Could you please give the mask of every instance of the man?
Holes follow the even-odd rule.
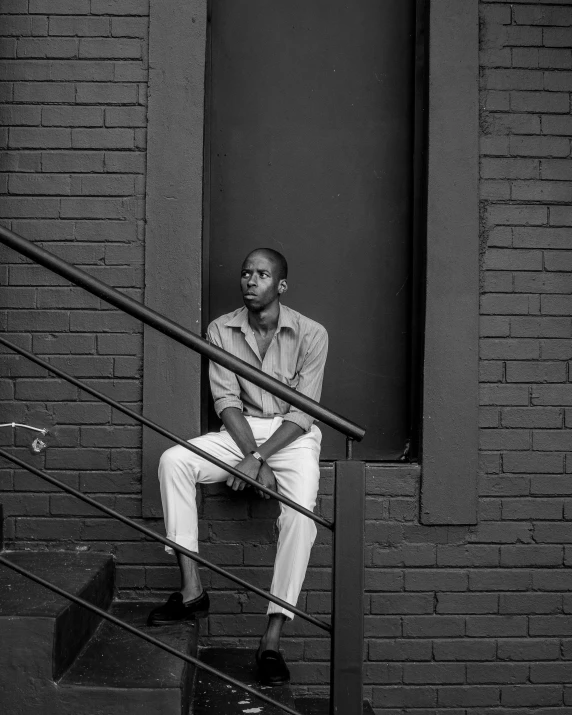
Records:
[[[319,482],[319,459],[321,434],[309,416],[215,363],[210,362],[209,375],[215,409],[224,424],[221,430],[190,440],[192,444],[233,466],[260,483],[310,510],[315,506]],[[208,337],[211,342],[315,400],[320,398],[328,341],[326,330],[322,326],[279,302],[287,289],[287,262],[281,254],[271,249],[259,248],[249,253],[242,266],[240,284],[245,307],[220,317],[209,325]],[[225,481],[233,490],[242,490],[246,483],[178,445],[166,451],[160,460],[159,475],[167,538],[193,551],[198,551],[198,531],[195,484]],[[279,536],[271,593],[291,604],[296,604],[303,582],[316,531],[315,522],[280,503]],[[171,595],[167,603],[151,612],[148,624],[159,625],[206,615],[209,607],[208,594],[203,590],[196,562],[177,553],[181,574],[181,591]],[[289,680],[288,669],[279,651],[280,636],[285,620],[294,618],[292,613],[270,602],[268,609],[268,623],[256,655],[261,680],[268,684],[281,684]]]

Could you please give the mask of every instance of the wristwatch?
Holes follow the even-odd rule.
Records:
[[[265,460],[264,459],[257,451],[250,451],[250,454],[254,456],[260,463],[261,465],[264,464]]]

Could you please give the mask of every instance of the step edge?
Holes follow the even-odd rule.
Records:
[[[193,696],[196,679],[197,667],[193,664],[183,661],[179,681],[175,684],[163,686],[159,685],[148,687],[136,685],[128,686],[109,684],[103,685],[93,684],[85,684],[75,681],[66,681],[66,677],[69,673],[71,667],[64,672],[56,684],[61,690],[98,691],[106,691],[120,692],[125,691],[150,692],[160,690],[180,693],[182,707],[186,706],[190,715],[189,707]],[[200,621],[196,620],[196,633],[190,632],[184,652],[197,658],[200,627]],[[78,654],[74,664],[90,646],[93,638],[106,626],[118,630],[125,630],[102,617],[96,630]],[[152,604],[156,605],[157,601],[114,599],[109,607],[111,612],[116,605]],[[154,646],[155,650],[159,650],[158,646]]]
[[[54,595],[63,600],[61,605],[58,604],[58,610],[53,610],[49,612],[22,613],[0,614],[0,617],[19,618],[42,618],[55,620],[61,616],[69,607],[73,602],[60,595],[56,594],[40,584],[37,586],[47,592],[54,593]],[[94,577],[98,575],[104,569],[109,568],[110,562],[113,562],[113,577],[115,581],[115,559],[112,553],[102,553],[94,555],[94,561],[100,561],[99,569],[93,572],[89,581],[83,583],[77,593],[73,593],[73,595],[80,597],[91,584]],[[88,554],[80,552],[67,550],[63,551],[33,550],[25,549],[17,550],[4,550],[0,552],[2,556],[8,557],[15,556],[34,554],[41,555],[49,554],[47,555],[65,554],[74,555],[81,559]],[[30,581],[25,575],[19,574],[8,567],[4,567],[6,572],[18,575],[20,578],[24,579],[24,583]],[[47,581],[52,582],[49,577],[49,573],[34,573]],[[17,558],[14,562],[24,567],[27,566],[19,563]],[[91,553],[88,558],[92,556]]]
[[[104,618],[81,605],[68,600],[54,619],[52,654],[52,675],[54,682],[58,682],[69,669],[99,629]],[[76,595],[107,612],[113,601],[113,596],[115,589],[116,568],[114,556],[109,554],[107,559],[103,560],[101,566],[83,586]],[[83,633],[80,637],[78,647],[72,646],[67,657],[62,651],[64,642],[70,639],[72,628],[66,628],[65,620],[67,616],[72,623],[79,618],[79,623],[87,622]],[[104,596],[92,600],[89,596],[95,591],[96,596],[99,592],[97,583],[101,581],[101,589]],[[73,628],[73,635],[77,635],[77,630]]]

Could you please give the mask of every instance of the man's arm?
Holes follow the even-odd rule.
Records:
[[[221,414],[221,418],[227,430],[243,454],[243,459],[236,465],[237,469],[253,479],[257,480],[264,486],[274,491],[277,491],[275,475],[265,462],[262,466],[250,451],[258,451],[265,459],[271,454],[268,449],[262,454],[256,444],[250,425],[244,416],[241,410],[233,407],[227,407]],[[229,474],[226,484],[234,490],[243,490],[246,485],[246,481]],[[266,493],[258,492],[265,498],[271,498]],[[274,452],[281,448],[277,445]]]
[[[279,451],[290,444],[304,434],[304,430],[298,425],[292,422],[288,422],[284,421],[276,431],[270,436],[268,440],[259,446],[257,450],[262,457],[266,460]]]
[[[256,450],[256,443],[250,426],[243,414],[243,406],[240,396],[240,386],[236,374],[212,361],[209,365],[209,380],[216,413],[221,419],[227,430],[245,456],[237,466],[238,469],[252,478],[256,480],[260,466],[259,461],[249,454],[251,450]],[[208,340],[213,344],[224,349],[217,324],[213,322],[209,326],[207,333]],[[247,483],[229,474],[226,484],[235,490],[244,488]]]
[[[265,443],[258,447],[254,438],[251,427],[241,411],[230,406],[221,413],[223,424],[245,457],[236,465],[237,469],[253,479],[257,480],[264,486],[272,490],[277,491],[275,475],[266,462],[268,458],[292,442],[304,433],[303,429],[291,422],[284,422],[270,437]],[[229,474],[226,484],[234,490],[242,490],[246,486],[246,482]],[[257,451],[266,460],[263,465],[249,452]],[[258,492],[265,498],[271,498],[266,493]]]
[[[321,395],[324,372],[328,349],[328,335],[323,326],[317,325],[312,337],[299,372],[296,391],[319,403]],[[284,416],[284,421],[296,424],[304,431],[308,431],[314,419],[296,407],[292,406]]]
[[[257,479],[262,485],[276,492],[276,482],[274,473],[266,462],[268,458],[303,434],[303,430],[297,425],[293,423],[283,423],[262,446],[257,447],[250,425],[241,411],[236,408],[230,407],[221,412],[221,418],[227,430],[245,456],[235,467],[253,479]],[[229,474],[226,484],[234,490],[242,490],[246,486],[246,482]],[[266,460],[263,465],[249,452],[256,451]],[[267,494],[260,492],[265,498],[270,498]]]
[[[328,338],[326,330],[321,326],[319,326],[306,353],[300,372],[296,391],[318,401],[320,398],[328,346]],[[266,460],[274,454],[290,444],[303,434],[310,429],[313,419],[298,409],[291,407],[288,413],[284,414],[284,420],[280,427],[270,436],[268,440],[259,446],[257,451]],[[265,461],[258,474],[258,480],[266,486],[268,481],[275,483],[275,478],[272,471]]]
[[[230,407],[234,407],[242,412],[243,406],[240,396],[240,386],[236,374],[230,370],[210,360],[209,365],[209,381],[216,415],[222,418],[222,411]],[[207,338],[210,343],[222,349],[225,349],[223,345],[218,326],[215,321],[209,325],[207,332]]]
[[[224,410],[221,415],[222,420],[227,430],[245,456],[251,456],[250,451],[257,451],[266,461],[275,453],[287,446],[304,433],[302,428],[291,422],[285,422],[261,445],[257,447],[250,425],[240,410],[231,407]],[[255,462],[260,464],[256,458],[252,458]]]
[[[249,452],[258,450],[252,430],[242,411],[234,407],[228,407],[221,412],[220,416],[226,429],[244,455],[243,459],[236,465],[237,469],[253,479],[257,479],[261,468],[260,462]],[[227,479],[226,484],[234,490],[242,490],[246,486],[246,482],[230,474]],[[275,477],[269,484],[263,484],[276,491]],[[268,499],[268,495],[263,494]]]

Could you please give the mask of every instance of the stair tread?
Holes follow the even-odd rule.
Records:
[[[94,577],[112,558],[107,554],[60,552],[42,552],[14,551],[2,553],[3,557],[23,567],[37,575],[75,595],[81,593]],[[70,604],[68,600],[6,567],[0,564],[0,616],[32,616],[55,617]]]
[[[329,700],[324,698],[316,698],[300,697],[295,699],[295,708],[303,715],[329,715]],[[369,702],[364,701],[363,706],[363,715],[373,715],[373,710]]]
[[[196,715],[213,715],[213,713],[223,713],[227,715],[242,714],[250,711],[262,715],[279,715],[283,711],[266,703],[206,672],[198,669],[192,712]],[[200,660],[230,676],[258,690],[278,701],[293,707],[294,699],[289,685],[277,687],[263,686],[258,682],[253,650],[241,648],[209,648],[201,649],[199,656]]]
[[[185,662],[119,627],[105,620],[101,625],[84,650],[59,682],[60,686],[77,686],[95,688],[130,688],[147,689],[180,688]],[[154,627],[145,626],[149,611],[157,604],[149,602],[117,602],[113,603],[110,610],[112,614],[174,648],[190,655],[196,655],[198,636],[198,621],[191,621],[168,626]]]

